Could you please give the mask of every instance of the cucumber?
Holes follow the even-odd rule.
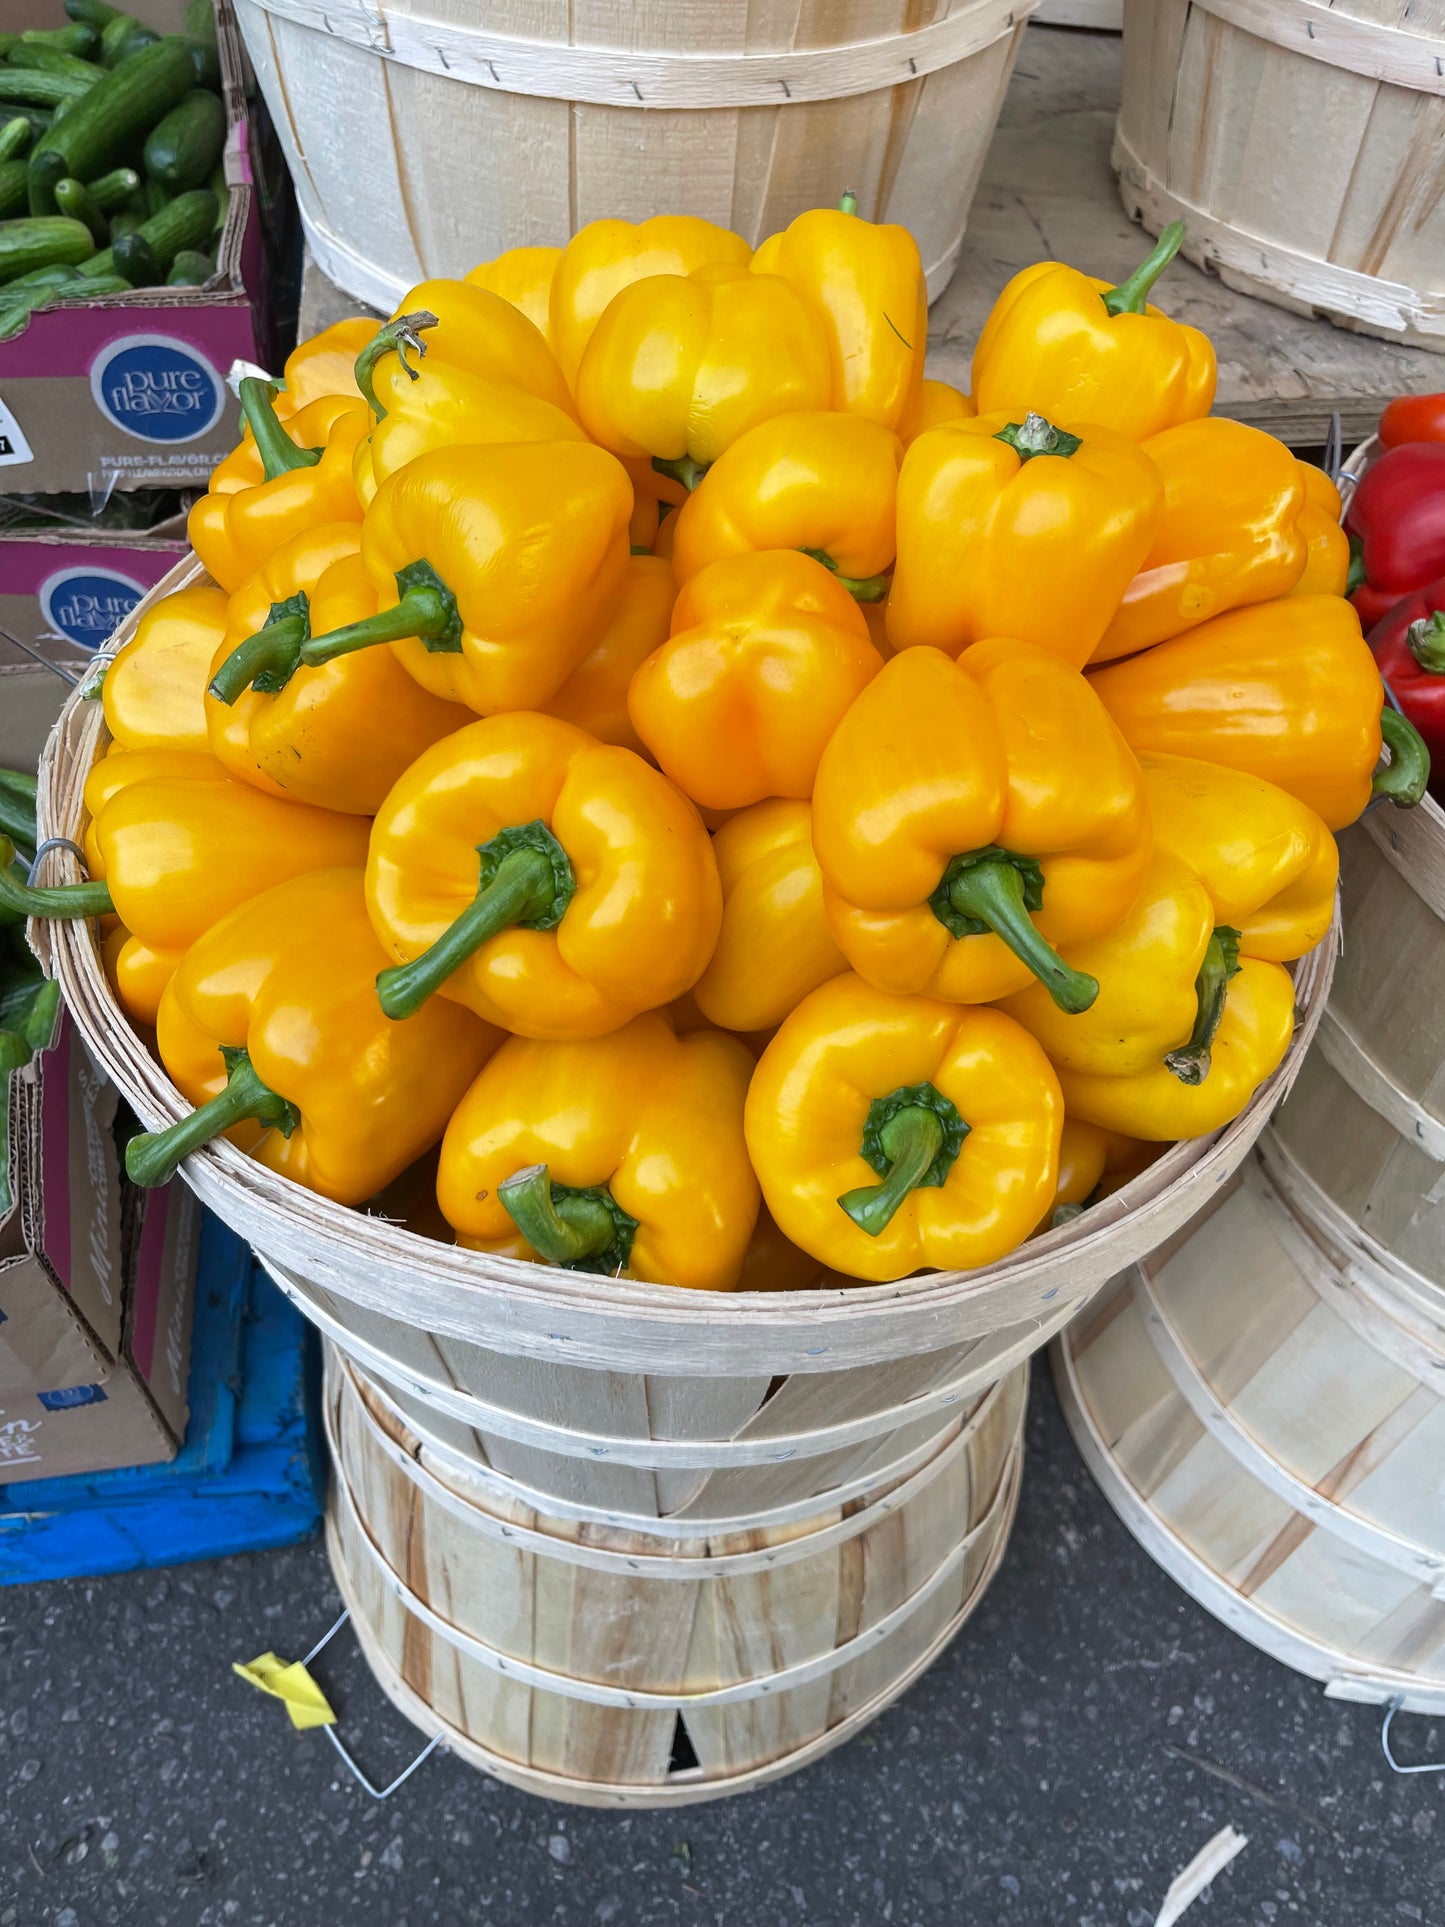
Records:
[[[37,268],[66,263],[80,264],[94,253],[94,243],[89,230],[82,222],[63,216],[49,216],[9,222],[0,227],[0,282],[7,283],[16,277]]]
[[[92,62],[48,46],[21,45],[12,55],[9,63],[11,71],[33,71],[54,73],[67,76],[89,87],[101,78],[103,70]]]
[[[90,231],[97,249],[106,245],[109,237],[107,220],[88,189],[82,183],[67,177],[55,185],[55,198],[60,213],[82,222]]]
[[[117,211],[137,197],[141,185],[140,176],[133,168],[121,166],[88,182],[88,189],[98,208],[108,214]]]
[[[124,234],[135,231],[141,225],[144,218],[143,213],[137,208],[126,207],[119,210],[110,217],[109,232],[109,240],[112,244]]]
[[[119,14],[108,23],[102,33],[101,65],[113,69],[142,48],[156,42],[157,35],[131,14]]]
[[[212,236],[219,238],[225,226],[229,213],[231,198],[231,190],[225,176],[224,163],[217,163],[206,184],[217,197],[218,205],[216,221]]]
[[[73,22],[88,24],[102,31],[106,25],[117,16],[120,10],[106,3],[106,0],[63,0],[64,10]]]
[[[115,275],[82,283],[45,286],[31,286],[18,292],[15,300],[9,300],[10,288],[0,291],[0,341],[8,340],[23,331],[33,314],[61,300],[77,298],[82,290],[86,296],[127,292],[130,285]]]
[[[33,137],[30,122],[22,116],[17,116],[0,124],[0,161],[10,161],[22,155]]]
[[[226,137],[226,112],[217,94],[197,87],[157,123],[146,140],[143,157],[146,175],[176,192],[200,187],[221,157]]]
[[[192,286],[204,284],[216,271],[215,255],[192,249],[182,249],[177,254],[166,279],[166,284],[170,286]]]
[[[178,195],[157,214],[144,221],[132,236],[123,237],[126,245],[138,238],[150,248],[162,272],[168,271],[180,251],[184,249],[204,250],[212,235],[217,207],[216,198],[208,189],[197,189]],[[126,271],[124,262],[120,260],[118,242],[117,257],[122,272]]]
[[[58,125],[52,125],[35,146],[30,161],[30,197],[32,212],[46,213],[56,181],[68,176],[85,182],[125,161],[137,141],[191,90],[193,67],[183,39],[174,36],[162,39],[102,78]]]
[[[221,84],[221,75],[215,13],[212,0],[188,0],[185,16],[185,37],[192,56],[198,84],[219,91]]]
[[[33,29],[24,31],[20,37],[22,45],[54,48],[64,53],[90,59],[98,57],[101,41],[101,31],[94,25],[87,22],[79,22],[67,27],[48,30]]]
[[[50,287],[79,281],[79,271],[75,266],[67,264],[56,264],[47,267],[36,269],[17,277],[6,286],[4,299],[9,300],[17,291],[30,286]]]
[[[11,219],[24,214],[27,206],[27,192],[28,170],[23,159],[8,159],[0,162],[0,221]]]
[[[169,202],[172,196],[161,182],[147,179],[142,186],[142,198],[143,218],[150,218],[159,213]]]
[[[110,250],[114,271],[122,275],[130,286],[138,288],[156,286],[162,282],[166,270],[145,236],[143,223],[141,227],[123,234],[112,243]]]
[[[96,83],[77,80],[65,75],[6,66],[0,69],[0,102],[12,101],[53,108],[60,103],[85,93]]]

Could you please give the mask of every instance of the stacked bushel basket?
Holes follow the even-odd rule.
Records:
[[[368,1659],[387,1692],[419,1726],[495,1776],[556,1798],[603,1805],[664,1805],[720,1796],[783,1775],[839,1743],[892,1701],[961,1627],[1000,1561],[1017,1499],[1028,1358],[1110,1279],[1179,1230],[1231,1178],[1293,1080],[1324,1009],[1334,952],[1332,935],[1295,970],[1301,1024],[1282,1067],[1224,1132],[1174,1145],[1121,1191],[989,1268],[844,1289],[716,1295],[578,1273],[469,1252],[331,1203],[270,1173],[222,1140],[186,1160],[183,1173],[204,1202],[255,1247],[269,1271],[329,1340],[327,1412],[337,1459],[328,1530],[332,1562]],[[114,1000],[86,925],[60,922],[35,928],[85,1040],[148,1127],[166,1126],[188,1110]],[[100,704],[77,692],[65,708],[42,769],[42,834],[77,835],[85,777],[109,740]],[[172,573],[116,636],[124,644],[150,600],[203,577],[194,562]]]
[[[1445,1007],[1433,992],[1445,968],[1445,812],[1429,797],[1413,812],[1371,810],[1340,838],[1344,945],[1319,1033],[1291,1095],[1251,1156],[1198,1222],[1123,1277],[1057,1344],[1054,1370],[1076,1440],[1112,1503],[1146,1548],[1200,1601],[1261,1648],[1325,1684],[1330,1696],[1445,1713],[1445,1083]],[[1368,443],[1346,467],[1346,490],[1374,452]]]

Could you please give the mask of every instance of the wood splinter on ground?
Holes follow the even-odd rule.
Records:
[[[1248,1844],[1248,1838],[1227,1825],[1213,1836],[1171,1883],[1155,1923],[1155,1927],[1172,1927],[1200,1896]]]

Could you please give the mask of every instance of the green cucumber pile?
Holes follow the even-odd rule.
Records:
[[[22,331],[32,314],[49,304],[144,287],[201,285],[216,272],[216,250],[229,206],[222,161],[227,130],[212,0],[189,0],[185,34],[161,36],[106,0],[63,0],[72,25],[45,31],[0,32],[0,342]]]

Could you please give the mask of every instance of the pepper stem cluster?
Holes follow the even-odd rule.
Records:
[[[274,398],[280,390],[280,384],[258,377],[246,377],[239,383],[239,396],[242,413],[251,430],[262,465],[265,481],[269,482],[288,472],[314,466],[319,463],[323,451],[318,448],[304,448],[295,443],[286,432],[275,413]]]
[[[354,379],[359,390],[372,409],[378,422],[385,418],[386,411],[377,398],[374,389],[374,375],[377,364],[389,353],[395,352],[402,367],[413,382],[419,378],[419,371],[411,366],[406,352],[409,348],[421,359],[429,352],[421,331],[438,326],[440,317],[428,310],[416,310],[398,316],[382,326],[358,356],[354,366]]]
[[[211,1100],[163,1131],[141,1134],[128,1143],[125,1159],[127,1174],[136,1185],[149,1189],[167,1183],[184,1159],[238,1123],[252,1119],[289,1137],[302,1120],[296,1107],[261,1081],[245,1048],[221,1046],[227,1074],[227,1086]]]
[[[428,562],[419,559],[394,575],[400,601],[391,607],[320,636],[311,635],[300,648],[300,662],[316,667],[357,650],[415,637],[432,653],[462,654],[462,620],[455,595]]]
[[[993,436],[1013,449],[1023,464],[1038,456],[1051,455],[1066,459],[1072,456],[1082,444],[1082,438],[1057,427],[1037,412],[1029,411],[1022,424],[1011,422]]]
[[[1409,625],[1406,636],[1407,645],[1416,662],[1429,674],[1445,674],[1445,611],[1437,610],[1427,618],[1421,618]]]
[[[821,565],[836,577],[840,584],[860,603],[878,603],[886,597],[889,587],[889,577],[881,572],[869,578],[851,578],[842,574],[836,561],[825,550],[803,547],[800,552]]]
[[[15,864],[15,846],[8,836],[0,835],[0,913],[9,913],[13,919],[31,918],[70,920],[113,914],[114,905],[108,885],[100,880],[57,886],[36,886],[29,884]]]
[[[377,978],[378,999],[386,1016],[398,1021],[413,1015],[482,945],[506,927],[549,929],[559,923],[577,887],[572,867],[562,846],[539,819],[528,824],[506,828],[479,849],[480,881],[476,898],[431,946],[410,962],[383,970]]]
[[[1032,971],[1061,1009],[1075,1015],[1089,1008],[1099,995],[1098,980],[1069,966],[1032,922],[1030,913],[1042,909],[1044,880],[1039,861],[992,845],[951,859],[929,901],[930,908],[955,938],[992,932]]]
[[[1213,931],[1196,979],[1197,1010],[1193,1029],[1185,1045],[1165,1055],[1165,1066],[1186,1085],[1197,1088],[1207,1078],[1211,1067],[1211,1047],[1224,1012],[1229,981],[1238,974],[1241,931],[1228,926],[1218,926]]]
[[[870,1237],[877,1237],[884,1231],[909,1193],[916,1188],[936,1188],[946,1181],[970,1128],[950,1099],[928,1081],[896,1090],[872,1102],[864,1126],[859,1152],[884,1181],[877,1185],[857,1187],[836,1200],[853,1222]]]
[[[207,693],[225,705],[232,706],[249,686],[262,693],[280,693],[302,663],[302,647],[310,635],[310,604],[305,592],[301,592],[272,604],[263,627],[242,642],[224,661],[208,685]]]
[[[1375,772],[1371,785],[1373,798],[1387,797],[1399,808],[1415,807],[1424,797],[1430,774],[1430,753],[1421,735],[1402,713],[1387,702],[1379,718],[1383,746],[1389,753],[1389,762]]]
[[[1126,313],[1145,314],[1149,295],[1156,281],[1178,253],[1186,234],[1185,223],[1179,219],[1168,223],[1160,232],[1155,246],[1147,257],[1124,282],[1103,292],[1101,298],[1108,312],[1115,316]]]
[[[547,1261],[568,1269],[618,1276],[627,1267],[638,1223],[617,1203],[607,1186],[575,1188],[552,1183],[545,1163],[522,1168],[498,1185],[498,1197],[528,1243]]]

